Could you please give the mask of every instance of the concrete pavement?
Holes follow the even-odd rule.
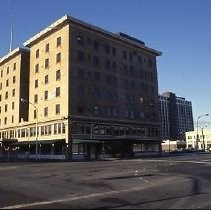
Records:
[[[194,155],[160,158],[104,161],[80,162],[54,162],[44,163],[40,162],[26,163],[22,162],[14,163],[0,163],[0,209],[14,209],[18,208],[23,209],[44,209],[48,208],[59,209],[90,209],[107,208],[105,209],[116,208],[124,209],[133,208],[163,208],[169,209],[182,208],[211,208],[211,203],[209,200],[211,193],[210,173],[211,167],[210,161],[211,155],[196,154]]]

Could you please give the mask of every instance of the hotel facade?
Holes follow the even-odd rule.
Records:
[[[148,47],[142,41],[123,33],[113,33],[66,15],[55,22],[25,42],[23,48],[18,48],[7,55],[0,60],[1,81],[2,87],[0,91],[0,106],[1,110],[0,123],[1,150],[17,157],[65,159],[83,158],[94,159],[102,156],[128,155],[149,152],[159,152],[161,143],[160,138],[160,130],[158,88],[156,57],[161,55],[161,52]],[[15,83],[13,79],[15,75]]]

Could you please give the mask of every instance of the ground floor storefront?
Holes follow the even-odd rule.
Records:
[[[129,157],[147,155],[160,154],[160,143],[157,141],[153,141],[149,142],[143,141],[141,142],[137,140],[127,139],[122,140],[109,139],[111,140],[106,139],[102,140],[102,139],[95,140],[87,139],[72,139],[70,146],[70,149],[66,143],[65,139],[59,139],[55,140],[48,140],[30,141],[25,141],[19,142],[15,140],[13,142],[12,140],[4,142],[3,140],[1,143],[0,154],[0,158],[7,159],[38,159],[61,160],[101,160],[106,158],[115,157]]]
[[[161,152],[161,142],[159,138],[159,125],[150,123],[144,124],[139,122],[123,121],[117,121],[81,118],[72,118],[63,118],[44,122],[34,123],[27,123],[6,129],[0,130],[0,158],[45,159],[76,160],[86,159],[90,160],[95,159],[102,159],[108,157],[122,157],[139,156],[147,154],[155,154]]]

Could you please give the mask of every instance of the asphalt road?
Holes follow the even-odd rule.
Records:
[[[30,162],[0,163],[0,208],[3,209],[101,209],[133,209],[194,209],[198,208],[205,209],[211,209],[211,198],[211,154],[187,154],[189,155],[160,158],[151,158],[124,160],[99,161],[81,162]]]

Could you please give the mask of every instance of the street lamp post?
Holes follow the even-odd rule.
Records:
[[[198,135],[198,122],[200,118],[205,116],[209,116],[209,114],[204,114],[206,115],[202,115],[198,116],[197,121],[197,131],[196,144],[196,149],[198,149],[199,133]]]
[[[198,126],[201,128],[202,135],[203,145],[203,149],[205,152],[205,141],[204,132],[204,128],[208,127],[207,126],[203,127]]]
[[[29,103],[30,104],[35,108],[36,112],[36,127],[35,140],[36,144],[35,148],[36,152],[35,150],[36,158],[37,161],[38,157],[38,108],[34,105],[36,104],[31,103],[31,102],[26,100],[26,99],[21,98],[21,102],[24,103]]]
[[[203,128],[201,128],[202,133],[203,145],[203,149],[205,152],[205,143],[204,139]]]

